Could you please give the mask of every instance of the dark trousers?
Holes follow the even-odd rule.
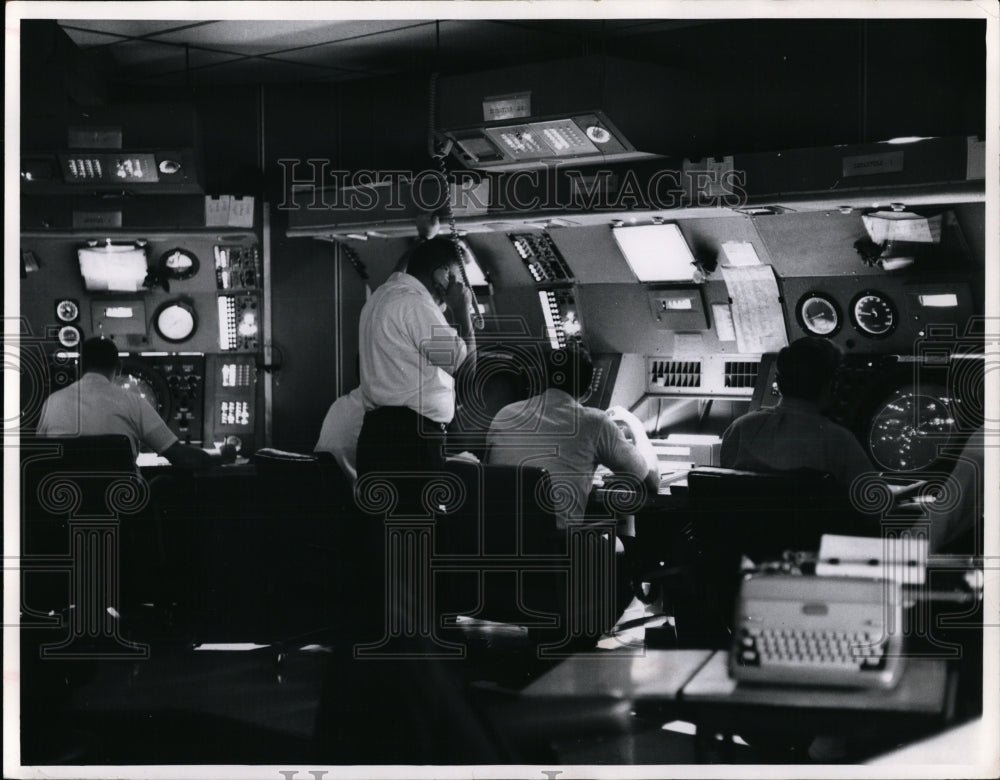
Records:
[[[357,466],[359,478],[372,473],[401,473],[439,469],[444,461],[442,451],[445,441],[445,425],[429,420],[408,407],[382,407],[366,413],[358,442],[357,453]]]

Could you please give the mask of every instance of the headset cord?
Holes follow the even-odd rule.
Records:
[[[446,162],[447,151],[443,149],[433,156],[438,165],[445,201],[444,207],[449,226],[449,236],[454,246],[460,272],[464,284],[471,294],[473,307],[472,316],[473,327],[477,330],[483,330],[485,326],[485,320],[479,309],[475,294],[469,281],[465,267],[465,254],[461,241],[451,203],[450,193],[448,189],[448,172]]]

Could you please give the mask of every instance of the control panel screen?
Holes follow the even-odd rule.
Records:
[[[222,295],[218,297],[219,343],[220,349],[224,351],[257,351],[259,343],[259,314],[256,295]]]
[[[578,315],[576,303],[572,290],[566,289],[557,290],[542,290],[538,293],[546,328],[546,334],[553,348],[563,348],[571,341],[581,341],[583,336],[581,323]]]
[[[59,158],[64,180],[71,183],[115,183],[158,182],[159,178],[154,155],[149,153],[90,153],[86,154],[60,154]]]
[[[251,246],[229,245],[216,245],[214,249],[214,255],[217,290],[246,289],[253,289],[259,285],[261,277],[259,247],[255,245]]]

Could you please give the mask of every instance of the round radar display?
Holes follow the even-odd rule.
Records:
[[[873,459],[881,468],[892,471],[915,471],[927,468],[937,460],[940,445],[947,443],[957,428],[951,400],[942,388],[906,388],[895,391],[880,405],[873,416],[869,431],[869,446]]]
[[[163,304],[154,315],[154,327],[159,336],[165,340],[174,343],[185,342],[193,336],[197,328],[197,318],[194,308],[184,301],[174,300]]]
[[[890,298],[885,294],[875,291],[865,291],[855,297],[852,303],[851,310],[852,321],[856,329],[870,338],[883,338],[888,336],[895,330],[898,320],[896,308]]]
[[[168,412],[169,392],[165,381],[159,373],[144,362],[133,358],[124,358],[121,367],[114,381],[119,387],[141,398],[151,405],[165,419]]]
[[[840,330],[842,323],[842,317],[840,308],[834,299],[828,295],[820,292],[808,292],[800,299],[796,309],[796,313],[799,323],[804,330],[812,335],[829,337],[834,335]]]

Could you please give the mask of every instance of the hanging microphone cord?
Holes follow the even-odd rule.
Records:
[[[444,200],[444,208],[449,226],[449,236],[454,246],[459,268],[463,283],[472,295],[472,323],[475,330],[484,330],[485,320],[481,312],[473,289],[469,281],[465,267],[465,251],[457,227],[448,186],[448,173],[446,158],[451,150],[452,142],[448,140],[443,142],[436,137],[435,123],[436,113],[436,86],[438,74],[434,73],[431,77],[428,106],[428,151],[437,164]]]

